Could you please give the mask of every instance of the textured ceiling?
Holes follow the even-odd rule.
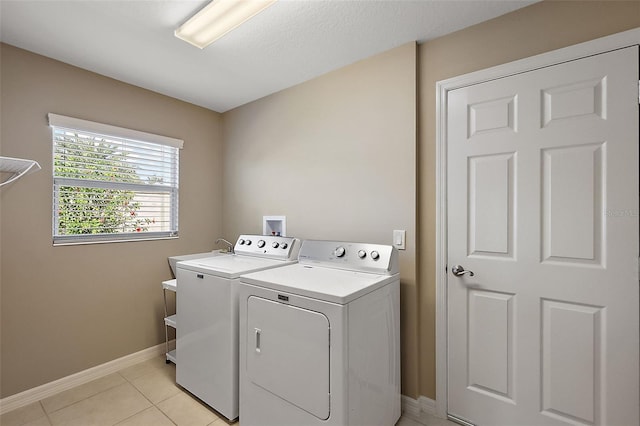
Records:
[[[281,0],[202,51],[174,37],[173,31],[208,2],[183,0],[104,0],[62,1],[0,0],[0,41],[126,82],[220,112],[225,111],[410,41],[425,41],[501,15],[530,4],[537,0],[445,0],[395,1],[299,0]]]

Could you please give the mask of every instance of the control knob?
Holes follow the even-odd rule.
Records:
[[[260,248],[263,248],[265,245],[266,244],[264,240],[260,240],[257,242],[257,246]]]
[[[281,250],[282,249],[286,249],[288,246],[288,244],[284,242],[280,245]]]
[[[374,260],[378,260],[380,256],[378,252],[376,251],[372,251],[371,254],[371,258]]]
[[[344,256],[346,252],[345,248],[341,246],[339,247],[337,247],[334,252],[335,256],[339,258]]]
[[[252,242],[250,241],[252,240],[245,240],[244,244],[245,242],[245,245],[249,246],[247,245],[251,245]]]
[[[238,242],[240,245],[244,245],[245,244],[245,240],[243,239],[239,239]]]
[[[279,247],[279,243],[277,242],[273,242],[272,245],[273,248],[277,248]]]
[[[366,257],[366,251],[362,250],[359,250],[358,253],[359,258],[363,259],[364,258]]]

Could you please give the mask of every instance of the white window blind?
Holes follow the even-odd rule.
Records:
[[[49,114],[49,123],[53,131],[53,244],[69,244],[178,237],[178,184],[179,150],[182,146],[182,141],[175,139],[53,114]]]

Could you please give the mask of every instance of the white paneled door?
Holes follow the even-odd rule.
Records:
[[[639,425],[639,218],[638,47],[635,46],[450,91],[447,110],[448,286],[448,413],[476,425]]]

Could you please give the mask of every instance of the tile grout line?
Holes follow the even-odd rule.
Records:
[[[152,408],[153,407],[155,407],[155,404],[142,392],[132,383],[130,382],[125,378],[125,380],[138,394],[142,395],[143,398],[148,401]],[[146,407],[146,408],[143,409],[133,414],[127,418],[119,421],[113,425],[111,426],[115,426],[120,423],[126,420],[127,419],[139,414],[144,411],[151,407]],[[119,372],[116,373],[120,374]]]
[[[188,395],[209,411],[211,411],[216,417],[211,423],[207,423],[207,426],[223,426],[232,425],[237,426],[236,422],[230,423],[225,419],[216,411],[206,406],[200,401],[195,398],[173,380],[175,386],[179,392],[169,396],[155,403],[140,389],[133,383],[142,377],[158,374],[171,376],[173,372],[169,372],[162,366],[148,371],[138,377],[133,377],[130,379],[122,373],[125,369],[116,370],[111,373],[121,380],[117,383],[103,389],[98,392],[86,395],[81,399],[56,408],[49,412],[45,409],[44,400],[79,387],[87,385],[92,382],[85,383],[36,401],[44,415],[38,419],[46,418],[49,425],[54,426],[53,415],[60,411],[81,403],[104,393],[110,391],[119,386],[127,385],[134,389],[137,394],[142,396],[150,405],[112,424],[102,426],[116,426],[147,410],[152,407],[161,413],[162,417],[168,420],[168,424],[174,425],[178,425],[178,420],[173,419],[159,407],[159,405],[181,394]]]
[[[177,426],[177,424],[166,414],[152,401],[142,392],[137,388],[133,382],[123,375],[119,371],[115,372],[118,374],[128,383],[139,393],[151,404],[151,406],[157,410],[166,418],[173,424]],[[139,412],[134,414],[126,419],[124,419],[114,425],[115,426],[120,423],[152,407],[148,407],[143,410]],[[165,401],[171,397],[159,401],[159,403]]]
[[[44,405],[42,402],[42,400],[38,400],[38,404],[39,403],[41,408],[45,415],[49,424],[49,425],[53,425],[53,423],[49,415],[45,409]]]
[[[100,391],[96,393],[91,394],[79,400],[75,401],[59,407],[54,410],[50,412],[47,411],[43,402],[46,399],[52,398],[65,392],[68,392],[96,381],[106,377],[105,375],[104,377],[96,379],[58,393],[42,399],[38,401],[41,405],[45,413],[49,419],[51,424],[52,424],[50,415],[79,403],[83,401],[105,392],[114,388],[122,384],[115,384]],[[125,383],[127,379],[120,375],[125,381]],[[119,372],[114,372],[116,373],[111,373],[112,375]]]

